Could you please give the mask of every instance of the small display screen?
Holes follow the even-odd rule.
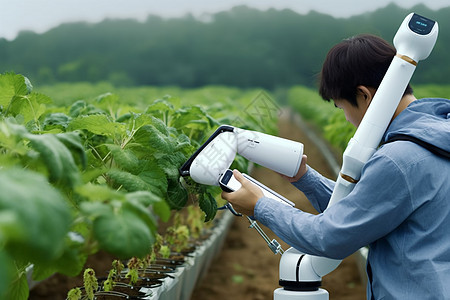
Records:
[[[229,181],[233,174],[231,171],[227,170],[223,176],[221,182],[224,184],[228,184]]]
[[[411,30],[416,33],[422,35],[426,35],[430,33],[435,23],[436,22],[432,20],[424,17],[414,13],[408,25]]]

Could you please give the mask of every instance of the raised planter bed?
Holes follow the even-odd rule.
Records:
[[[158,258],[144,270],[140,268],[140,274],[145,274],[145,278],[139,277],[138,282],[133,285],[129,284],[129,278],[126,278],[127,269],[123,270],[116,278],[116,282],[112,291],[104,291],[103,284],[107,278],[104,274],[100,273],[94,274],[97,281],[98,285],[94,290],[95,299],[102,300],[116,299],[177,300],[189,300],[193,291],[197,284],[207,272],[208,268],[215,257],[220,252],[234,217],[231,213],[226,211],[218,213],[213,225],[204,232],[199,240],[195,241],[195,245],[190,248],[179,253],[172,252],[170,257],[166,259]],[[38,282],[31,281],[32,268],[29,269],[30,286],[36,287],[47,282]],[[79,286],[83,300],[88,299],[84,286]]]
[[[176,299],[183,300],[189,300],[196,285],[206,273],[214,257],[220,252],[229,228],[234,217],[231,213],[223,212],[221,216],[218,220],[217,225],[212,228],[210,236],[196,248],[194,252],[190,253],[186,258],[184,264],[178,267],[171,277],[166,277],[162,282],[160,287],[149,289],[143,289],[152,294],[144,299],[157,300],[172,300]]]

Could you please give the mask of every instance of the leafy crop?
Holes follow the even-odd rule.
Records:
[[[183,105],[181,99],[168,96],[139,105],[132,105],[115,94],[107,93],[90,100],[84,99],[56,106],[50,97],[33,91],[31,83],[24,76],[8,73],[0,76],[0,190],[0,293],[0,298],[28,299],[26,271],[30,264],[34,266],[33,279],[41,280],[56,272],[74,276],[80,273],[88,256],[100,250],[108,251],[119,258],[144,257],[151,253],[159,222],[168,220],[173,209],[179,209],[189,204],[198,204],[203,211],[203,222],[214,218],[217,208],[217,188],[199,185],[190,180],[180,178],[178,169],[220,124],[231,122],[239,117],[239,108],[226,112],[227,101],[209,106]],[[240,169],[247,168],[244,160],[237,160],[235,164]],[[252,121],[243,125],[252,128]]]
[[[318,94],[318,93],[308,88],[300,86],[296,86],[289,89],[288,94],[288,104],[297,111],[303,118],[317,127],[328,141],[335,147],[341,151],[344,151],[350,139],[354,134],[356,129],[350,123],[346,121],[343,111],[337,109],[330,103],[323,101]]]

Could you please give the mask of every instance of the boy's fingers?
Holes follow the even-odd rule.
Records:
[[[233,169],[233,174],[236,179],[242,184],[246,181],[246,179],[239,171],[235,169],[234,171]]]

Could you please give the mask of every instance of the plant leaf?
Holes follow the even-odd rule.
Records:
[[[78,185],[81,181],[81,176],[70,151],[55,135],[49,134],[40,135],[26,134],[24,137],[30,140],[31,147],[39,153],[49,172],[50,181],[54,182],[58,182],[64,185],[67,185],[71,187]]]
[[[95,134],[100,135],[104,135],[113,138],[117,135],[121,136],[125,133],[126,129],[125,124],[111,121],[109,117],[103,114],[97,114],[93,115],[88,115],[80,116],[72,120],[69,125],[67,129],[69,131],[73,131],[79,129],[84,129]]]
[[[209,125],[209,121],[206,116],[208,116],[204,109],[199,106],[193,106],[191,107],[187,107],[176,111],[176,116],[171,126],[178,128],[182,128],[186,126],[190,128],[201,129],[206,129]]]
[[[9,211],[16,215],[16,227],[22,234],[18,235],[8,232],[0,232],[0,236],[7,236],[6,244],[7,248],[14,257],[26,259],[26,261],[48,261],[54,259],[60,254],[63,247],[64,238],[68,230],[71,219],[68,207],[64,198],[60,195],[58,191],[48,184],[47,180],[41,175],[31,171],[12,168],[14,169],[0,170],[0,210],[5,211]]]
[[[151,245],[154,243],[155,238],[146,224],[139,216],[129,209],[124,207],[112,214],[108,214],[100,216],[94,220],[94,236],[98,241],[102,249],[115,255],[122,259],[129,258],[133,256],[142,257],[149,253]]]
[[[174,106],[166,99],[157,99],[149,106],[148,107],[146,111],[146,114],[150,114],[160,119],[164,119],[164,115],[172,114],[174,110]]]
[[[138,170],[139,166],[139,161],[137,157],[135,156],[133,152],[127,149],[123,149],[119,146],[114,144],[108,144],[107,147],[111,152],[111,154],[117,166],[126,171],[135,174],[136,170]]]
[[[161,152],[165,153],[169,153],[173,152],[175,144],[172,144],[170,137],[166,136],[153,125],[145,125],[138,129],[134,136],[134,141],[151,149]]]
[[[56,134],[56,136],[67,148],[75,153],[78,160],[83,168],[84,169],[86,168],[87,162],[87,156],[83,145],[81,141],[80,135],[76,132],[65,132],[67,133],[62,133]]]
[[[16,272],[16,270],[14,266],[13,261],[7,253],[2,249],[1,251],[0,249],[0,280],[0,299],[8,299],[6,296],[6,292],[8,288],[12,281],[14,272]]]
[[[165,172],[161,168],[157,162],[153,161],[147,161],[141,161],[140,164],[141,168],[140,168],[138,176],[143,180],[150,185],[150,191],[159,196],[164,197],[165,194],[168,188],[168,184]]]
[[[72,118],[63,113],[53,113],[46,116],[43,122],[44,129],[46,130],[50,130],[56,128],[63,129],[67,128],[68,125],[71,119]]]
[[[169,219],[171,215],[171,211],[170,207],[166,201],[161,201],[154,204],[153,205],[153,210],[156,215],[160,217],[163,222],[167,222]]]
[[[173,209],[179,209],[183,208],[186,204],[188,198],[188,194],[186,190],[182,187],[178,179],[177,180],[173,179],[170,179],[167,191],[167,199],[169,206]]]
[[[137,216],[143,221],[145,222],[147,226],[151,231],[153,235],[156,233],[157,229],[156,220],[155,220],[153,215],[151,215],[150,210],[139,202],[134,200],[129,200],[123,204],[123,208],[128,210],[130,211]]]
[[[104,202],[112,199],[116,199],[123,200],[124,198],[123,194],[114,190],[109,187],[104,185],[100,185],[89,183],[82,185],[78,186],[75,190],[79,195],[81,195],[92,202]]]
[[[25,272],[22,272],[19,277],[13,279],[13,284],[9,286],[5,299],[26,300],[28,299],[29,294],[29,290],[27,278]]]
[[[41,94],[31,93],[32,94],[21,96],[14,96],[11,101],[9,109],[9,113],[15,116],[22,115],[24,119],[23,120],[25,124],[32,120],[37,121],[41,115],[45,112],[46,107],[45,107],[44,103],[48,103],[52,101],[46,96]]]
[[[217,210],[217,203],[214,197],[209,193],[205,193],[199,196],[199,205],[202,210],[205,214],[205,222],[207,222],[211,220],[215,217]]]
[[[64,251],[60,257],[55,261],[50,263],[35,263],[32,275],[33,280],[39,281],[47,278],[53,274],[57,272],[69,276],[77,276],[82,270],[87,259],[87,254],[83,252],[82,247],[83,249],[84,244],[78,241],[74,240],[67,236],[65,239]]]
[[[25,77],[21,75],[17,75],[13,73],[8,73],[0,75],[0,106],[3,106],[4,109],[9,106],[10,102],[12,101],[14,96],[22,96],[26,95],[30,92],[27,86],[26,82]]]
[[[69,109],[69,115],[72,117],[77,117],[82,115],[103,114],[104,112],[91,104],[87,104],[84,100],[78,100],[71,105]]]
[[[149,191],[136,191],[138,192],[126,193],[125,197],[127,201],[135,201],[140,203],[146,207],[153,205],[159,202],[163,201],[162,198]]]
[[[144,180],[140,177],[136,175],[132,174],[128,172],[115,169],[112,169],[107,172],[107,176],[109,176],[117,185],[122,186],[125,190],[129,192],[142,191],[151,191],[151,186]]]

